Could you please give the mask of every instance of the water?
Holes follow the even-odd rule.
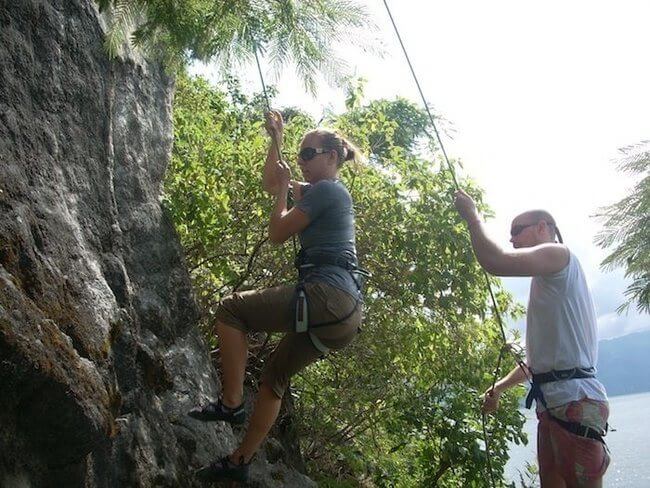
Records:
[[[610,397],[610,426],[617,431],[610,431],[606,438],[612,457],[612,461],[605,476],[603,486],[607,488],[650,488],[650,414],[650,392],[639,394]],[[524,472],[526,463],[536,464],[536,433],[537,421],[532,411],[525,410],[526,422],[523,429],[528,434],[529,442],[527,446],[512,445],[510,452],[511,457],[506,467],[506,478],[510,481],[516,481],[519,487],[519,471]]]

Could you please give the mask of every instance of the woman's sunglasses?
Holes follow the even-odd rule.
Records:
[[[301,160],[305,161],[309,161],[313,159],[316,155],[328,152],[329,151],[323,148],[318,148],[306,147],[301,149],[298,155]]]

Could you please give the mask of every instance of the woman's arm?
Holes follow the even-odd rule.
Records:
[[[279,189],[279,182],[276,175],[277,162],[281,160],[280,148],[283,142],[283,122],[281,114],[276,111],[270,111],[265,114],[265,127],[270,137],[270,142],[264,168],[262,186],[265,191],[273,195],[277,195]]]
[[[265,114],[265,127],[270,137],[270,141],[265,162],[263,173],[262,188],[268,193],[272,195],[276,195],[280,189],[276,174],[277,163],[282,159],[279,148],[283,146],[283,120],[279,111],[272,111]],[[302,196],[302,187],[307,184],[300,181],[292,180],[293,194],[294,201],[299,201]]]
[[[279,244],[284,242],[290,237],[298,233],[307,227],[310,221],[306,213],[295,207],[289,210],[287,208],[287,200],[288,188],[290,181],[290,169],[286,163],[280,161],[276,163],[275,176],[278,182],[278,190],[275,194],[275,202],[273,210],[271,214],[269,225],[269,239],[274,243]]]

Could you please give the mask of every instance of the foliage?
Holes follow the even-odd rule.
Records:
[[[425,114],[409,102],[401,99],[375,102],[331,121],[356,141],[369,156],[369,164],[351,170],[347,176],[356,206],[358,249],[362,264],[374,274],[367,287],[364,332],[345,354],[330,357],[296,381],[297,399],[305,423],[306,455],[320,465],[333,465],[341,447],[356,456],[379,486],[402,486],[484,486],[486,460],[476,399],[488,383],[498,354],[500,335],[488,308],[483,275],[474,260],[464,228],[451,204],[453,189],[450,176],[429,159],[419,156],[426,146],[420,139],[428,127]],[[517,437],[516,428],[506,422],[522,425],[511,397],[510,410],[504,408],[489,429],[496,434],[492,446],[496,469],[505,463],[505,436]],[[513,306],[507,294],[498,293],[502,310]],[[480,200],[480,194],[473,188],[474,195]]]
[[[165,0],[97,0],[101,10],[106,12],[109,22],[106,44],[109,54],[116,56],[125,40],[152,53],[161,52],[167,63],[176,66],[183,65],[188,59],[217,60],[226,71],[234,65],[252,61],[256,49],[265,54],[277,70],[287,64],[293,64],[308,90],[314,93],[316,73],[323,73],[333,81],[338,80],[347,68],[346,60],[334,53],[334,46],[343,44],[370,47],[365,32],[374,28],[364,8],[352,0],[305,1],[287,0],[187,0],[180,2]]]
[[[342,177],[355,199],[358,251],[362,265],[374,274],[366,288],[364,330],[352,345],[309,368],[295,379],[292,391],[303,450],[313,474],[323,486],[485,486],[486,455],[477,396],[488,387],[501,344],[498,327],[489,307],[484,277],[473,257],[466,230],[451,204],[453,191],[450,176],[431,155],[423,134],[428,128],[426,114],[404,99],[374,101],[364,106],[357,102],[349,111],[328,121],[356,141],[369,157],[366,164],[343,167]],[[294,280],[292,246],[274,247],[266,243],[266,228],[271,201],[261,190],[261,176],[267,142],[262,130],[261,99],[243,97],[234,81],[229,82],[225,93],[198,79],[180,78],[174,103],[175,139],[172,161],[165,181],[165,204],[173,218],[186,251],[195,286],[206,315],[206,328],[217,300],[236,289],[270,286]],[[524,442],[523,417],[518,413],[516,396],[505,395],[503,408],[488,420],[493,469],[499,477],[507,458],[507,441]],[[293,162],[301,135],[315,123],[295,108],[284,112],[288,122],[285,138],[285,158]],[[494,280],[500,309],[507,315],[522,312]],[[480,191],[468,182],[469,189],[483,208]]]
[[[269,246],[267,241],[265,216],[270,212],[270,201],[259,185],[267,143],[263,133],[261,116],[263,104],[261,96],[248,101],[240,91],[235,80],[228,80],[228,94],[212,89],[203,79],[190,80],[180,76],[177,80],[174,107],[174,145],[170,167],[166,175],[164,204],[170,211],[186,252],[188,262],[201,305],[209,315],[223,295],[247,287],[272,286],[292,278],[290,250]],[[297,128],[307,125],[307,118],[296,112],[290,119],[294,122],[285,135],[287,143],[295,145]]]
[[[626,309],[634,302],[640,312],[650,313],[650,140],[639,144],[621,149],[623,156],[618,163],[618,169],[623,172],[639,175],[639,181],[628,195],[618,202],[603,208],[597,216],[603,222],[603,228],[596,238],[596,243],[603,248],[614,248],[601,264],[604,269],[611,269],[618,267],[625,267],[625,276],[631,278],[632,282],[625,291],[626,302],[618,308],[620,312]]]

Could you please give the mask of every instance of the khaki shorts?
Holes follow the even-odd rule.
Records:
[[[255,331],[272,332],[287,332],[274,351],[264,369],[261,382],[271,387],[275,394],[281,398],[288,385],[290,377],[320,358],[322,354],[313,344],[308,333],[295,333],[295,286],[285,285],[257,291],[248,291],[235,293],[222,300],[216,314],[217,321],[245,332]],[[309,320],[311,324],[326,323],[335,320],[345,319],[335,324],[309,329],[326,347],[336,350],[347,346],[357,335],[362,316],[362,303],[357,304],[355,297],[337,288],[324,283],[305,283],[305,291],[307,296]]]

